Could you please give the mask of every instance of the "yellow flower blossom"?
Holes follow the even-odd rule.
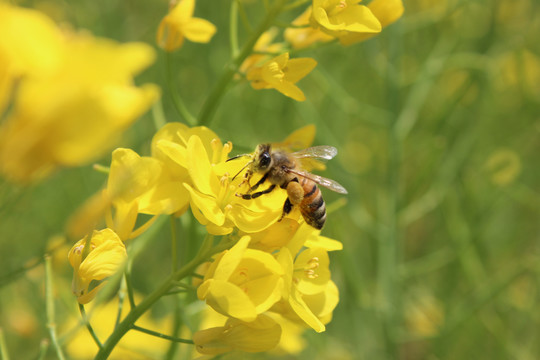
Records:
[[[254,53],[249,56],[244,60],[239,69],[240,73],[245,73],[251,68],[262,63],[266,59],[270,57],[263,53],[278,53],[282,51],[284,47],[282,43],[272,43],[277,34],[277,28],[272,28],[264,33],[259,37],[253,48]]]
[[[298,101],[305,101],[305,95],[295,84],[315,68],[317,63],[314,59],[308,58],[289,59],[289,53],[285,53],[269,60],[260,66],[251,68],[247,74],[247,80],[251,81],[251,84],[254,89],[267,89],[274,88],[286,96],[290,97]]]
[[[180,0],[163,19],[158,27],[157,38],[158,45],[167,51],[171,52],[181,47],[185,38],[193,42],[204,43],[208,43],[216,31],[216,27],[211,23],[205,19],[193,17],[195,5],[195,0]]]
[[[25,43],[26,51],[10,52],[8,62],[16,63],[32,56],[41,61],[42,53],[48,65],[46,71],[28,71],[21,79],[13,96],[13,106],[0,127],[0,172],[13,181],[26,182],[43,178],[59,166],[75,166],[84,164],[102,155],[131,123],[146,111],[159,94],[157,87],[149,84],[137,88],[133,83],[133,76],[151,63],[155,55],[150,46],[139,43],[119,44],[110,40],[95,38],[87,34],[76,34],[64,35],[59,41],[51,33],[44,44],[35,45],[36,41]],[[2,42],[8,45],[21,40],[20,33],[40,39],[42,29],[47,21],[33,13],[34,18],[41,19],[43,24],[20,29],[15,26],[7,27],[7,34],[1,34]],[[50,49],[43,47],[49,43],[53,43]],[[29,18],[23,25],[35,20]],[[6,80],[0,80],[3,85]]]
[[[68,255],[69,261],[74,270],[72,289],[73,293],[77,296],[79,303],[84,304],[90,302],[104,285],[104,280],[114,274],[127,258],[125,246],[116,233],[110,229],[106,229],[98,231],[94,231],[89,244],[91,248],[83,260],[84,248],[87,242],[87,238],[81,239],[73,246]]]
[[[379,21],[368,7],[363,5],[359,5],[360,0],[313,0],[311,21],[313,27],[317,27],[326,33],[341,40],[344,37],[351,34],[379,33],[382,28]]]
[[[230,249],[221,253],[210,266],[205,275],[203,283],[199,287],[197,291],[199,299],[204,300],[215,310],[224,315],[248,322],[254,321],[259,315],[266,311],[282,298],[284,289],[283,270],[280,264],[271,254],[258,250],[248,249],[250,238],[246,236],[240,239],[237,244]]]
[[[57,67],[63,55],[63,36],[52,20],[39,12],[34,10],[16,7],[0,1],[0,115],[1,115],[11,95],[14,81],[25,76],[38,76],[49,73]]]
[[[336,38],[322,31],[317,27],[308,26],[312,15],[312,7],[310,6],[299,16],[291,24],[297,26],[288,28],[284,31],[284,38],[296,49],[302,49],[310,46],[316,43],[323,42],[327,42]]]
[[[197,136],[191,136],[188,141],[187,148],[187,165],[192,184],[184,183],[190,194],[191,206],[194,215],[201,224],[205,225],[210,234],[221,235],[231,233],[234,227],[249,233],[263,230],[279,219],[283,205],[287,196],[286,191],[280,189],[273,191],[262,199],[262,197],[252,200],[244,200],[234,195],[243,189],[238,187],[242,180],[238,176],[233,183],[229,178],[232,174],[236,174],[243,164],[240,160],[216,164],[212,164],[201,139]]]
[[[402,0],[375,0],[369,3],[368,7],[376,18],[378,19],[383,29],[398,20],[402,15],[404,11]],[[377,34],[371,33],[352,33],[352,32],[340,37],[340,42],[344,45],[348,45],[369,39]]]
[[[202,354],[213,355],[221,354],[229,351],[258,352],[267,351],[275,347],[279,343],[281,335],[281,328],[279,324],[267,315],[261,314],[253,322],[246,322],[232,318],[228,319],[225,325],[220,327],[215,327],[199,331],[194,334],[193,338],[197,351]]]
[[[330,280],[329,263],[326,251],[322,249],[306,249],[299,254],[294,261],[290,251],[284,247],[277,256],[278,260],[285,272],[285,286],[288,290],[282,301],[276,304],[271,310],[291,319],[303,322],[318,332],[326,331],[324,324],[329,323],[333,310],[340,299],[335,284]]]

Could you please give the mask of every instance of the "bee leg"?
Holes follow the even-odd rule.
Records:
[[[257,189],[261,184],[265,182],[267,178],[269,173],[268,172],[263,175],[263,176],[257,183],[250,187],[248,191],[247,192],[248,194]]]
[[[293,210],[293,205],[289,199],[290,198],[287,198],[284,204],[282,213],[279,219],[278,218],[278,222],[280,221]]]
[[[268,189],[251,194],[250,193],[242,194],[236,193],[236,196],[240,197],[246,200],[254,199],[262,195],[267,194],[274,190],[274,188],[277,186],[274,184],[272,184]]]

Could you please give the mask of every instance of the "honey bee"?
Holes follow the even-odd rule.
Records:
[[[323,228],[326,220],[326,207],[320,191],[317,184],[339,193],[347,195],[347,190],[337,182],[308,172],[302,169],[302,159],[320,159],[329,160],[337,155],[337,148],[330,146],[315,146],[296,152],[290,152],[283,150],[272,150],[271,144],[259,144],[256,149],[251,161],[246,164],[235,177],[247,167],[244,182],[248,183],[254,173],[260,173],[264,175],[243,194],[237,193],[236,195],[246,200],[253,199],[269,193],[279,186],[287,191],[288,197],[284,203],[282,215],[278,222],[286,215],[290,213],[294,206],[298,206],[301,213],[307,224],[319,230]],[[253,192],[267,180],[271,185],[265,190]],[[240,155],[230,160],[246,155]]]

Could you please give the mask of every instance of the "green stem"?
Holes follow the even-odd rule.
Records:
[[[199,125],[203,125],[208,126],[227,88],[238,68],[242,63],[252,52],[254,46],[259,38],[272,24],[274,20],[281,11],[287,0],[276,0],[271,8],[269,9],[265,18],[259,25],[244,46],[238,55],[231,60],[226,67],[217,84],[205,101],[201,109],[199,116]]]
[[[238,35],[238,0],[234,0],[231,2],[230,17],[230,21],[229,40],[232,56],[235,57],[239,54]]]
[[[193,344],[192,340],[183,339],[166,335],[155,331],[139,327],[140,326],[133,325],[132,329],[137,331],[151,335],[160,338],[168,340],[175,342],[185,343],[189,344]]]
[[[52,270],[50,256],[46,255],[45,258],[45,285],[46,307],[47,326],[53,347],[55,348],[57,356],[59,360],[65,360],[65,356],[59,343],[56,331],[55,314],[54,300],[53,289],[53,283]]]
[[[168,52],[164,55],[166,56],[167,80],[168,86],[170,91],[174,106],[180,116],[185,120],[188,125],[192,126],[196,125],[197,121],[193,115],[189,111],[179,95],[179,92],[175,84],[174,79],[175,72],[173,67],[172,54]]]
[[[3,330],[0,326],[0,355],[2,360],[8,360],[10,359],[6,344],[4,336],[4,334]]]
[[[130,308],[132,309],[136,306],[134,298],[134,291],[131,282],[131,263],[128,263],[126,267],[125,274],[124,272],[129,303],[130,303]]]
[[[40,350],[39,355],[37,359],[40,360],[41,360],[45,359],[49,346],[50,343],[49,343],[48,339],[43,339],[40,343]],[[5,357],[7,358],[1,358],[4,360],[9,360],[9,358]]]
[[[97,344],[98,348],[102,348],[103,346],[100,341],[92,327],[89,321],[83,304],[79,304],[79,309],[84,322],[86,327],[94,341]]]
[[[106,360],[116,345],[120,340],[129,330],[133,329],[134,323],[157,301],[163,296],[169,292],[176,282],[191,274],[200,264],[206,261],[213,255],[231,246],[233,242],[222,243],[207,250],[209,247],[208,243],[211,243],[212,237],[206,237],[204,242],[198,254],[188,263],[174,273],[161,284],[154,292],[149,295],[134,308],[130,312],[119,325],[103,345],[97,354],[95,360]]]
[[[172,271],[173,273],[177,271],[178,261],[178,250],[176,234],[177,232],[176,221],[174,215],[170,215],[171,233],[171,245]]]

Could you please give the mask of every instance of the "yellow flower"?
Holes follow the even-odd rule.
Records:
[[[274,88],[286,96],[290,97],[298,101],[305,101],[305,95],[295,84],[313,70],[317,63],[314,59],[308,58],[301,58],[289,60],[289,53],[284,53],[266,62],[262,65],[258,67],[253,67],[247,72],[247,77],[254,89],[267,89]]]
[[[272,42],[277,34],[277,28],[273,28],[263,33],[259,38],[252,49],[254,53],[246,58],[241,65],[239,69],[240,73],[245,73],[251,68],[263,62],[263,60],[267,59],[269,56],[262,53],[277,53],[282,51],[284,47],[283,44],[277,43],[273,44]]]
[[[122,338],[109,357],[110,360],[139,360],[158,359],[163,357],[170,345],[170,341],[153,336],[137,331],[129,331]],[[82,360],[93,358],[98,351],[98,347],[85,327],[81,325],[81,317],[78,311],[60,328],[65,335],[66,343],[65,349],[69,359]],[[87,313],[92,327],[99,339],[105,340],[114,330],[119,309],[118,299],[116,295],[111,301],[104,303],[94,302],[86,307]],[[161,319],[155,319],[151,317],[150,312],[145,312],[137,321],[138,326],[163,333],[172,333],[172,317],[165,317]],[[125,318],[130,309],[125,298],[122,308],[121,319]],[[135,292],[135,300],[138,304],[143,298]]]
[[[325,324],[331,320],[331,315],[339,300],[339,296],[337,288],[330,278],[328,255],[325,250],[318,248],[303,250],[294,261],[288,248],[283,248],[277,256],[278,260],[285,272],[285,286],[288,290],[282,301],[276,304],[271,310],[291,319],[303,322],[318,332],[325,332]]]
[[[383,29],[384,28],[398,20],[402,15],[404,11],[402,0],[375,0],[369,3],[368,7],[376,18],[378,19]],[[369,39],[377,34],[370,33],[349,33],[340,37],[340,42],[344,45],[348,45]]]
[[[68,255],[69,262],[74,269],[72,288],[73,293],[77,296],[79,303],[84,304],[90,302],[104,285],[104,280],[114,274],[127,258],[126,250],[123,243],[115,232],[109,229],[106,229],[98,231],[94,231],[90,241],[90,249],[84,259],[83,258],[85,244],[87,243],[87,238],[81,239],[73,246]]]
[[[310,6],[298,17],[291,23],[297,27],[287,28],[284,32],[285,39],[296,49],[302,49],[319,42],[327,42],[333,40],[334,37],[322,31],[316,27],[308,27],[310,24],[310,19],[312,15],[312,7]]]
[[[173,51],[181,47],[185,38],[191,41],[201,43],[208,43],[216,31],[216,27],[211,23],[205,19],[193,17],[195,5],[195,0],[180,0],[163,19],[158,27],[157,38],[158,45],[167,51]]]
[[[197,136],[190,136],[187,145],[187,165],[192,184],[184,183],[191,196],[191,208],[194,215],[201,224],[205,225],[209,233],[217,235],[229,234],[235,227],[248,233],[260,231],[268,227],[280,217],[287,194],[283,189],[276,190],[265,196],[252,200],[244,200],[234,195],[243,189],[238,187],[242,180],[238,176],[233,183],[228,178],[236,173],[245,164],[241,161],[222,162],[216,165],[212,164],[201,139]],[[226,152],[230,151],[230,146]]]
[[[237,244],[230,249],[221,253],[211,265],[204,277],[204,281],[199,287],[197,291],[199,299],[204,300],[215,310],[224,315],[248,322],[254,321],[257,317],[275,304],[283,295],[283,269],[276,259],[270,254],[259,250],[248,249],[250,238],[246,236],[240,239]]]
[[[258,352],[267,351],[273,348],[279,343],[281,335],[281,329],[280,325],[267,315],[261,314],[253,322],[246,322],[232,318],[228,319],[224,326],[211,328],[199,331],[194,334],[193,338],[197,351],[202,354],[213,355],[221,354],[229,351]]]
[[[189,195],[180,182],[174,179],[160,160],[152,157],[141,157],[130,149],[119,148],[113,152],[108,181],[107,192],[111,199],[115,210],[114,222],[107,224],[117,232],[121,239],[126,240],[132,237],[132,232],[138,213],[153,215],[178,213],[180,211],[185,211],[186,206],[189,202]]]
[[[12,109],[0,127],[0,172],[12,180],[22,182],[41,179],[59,166],[75,166],[84,164],[102,155],[132,122],[146,111],[159,94],[157,87],[149,84],[137,88],[133,83],[133,76],[151,63],[154,58],[154,52],[148,45],[137,43],[119,44],[110,40],[94,38],[90,35],[72,34],[63,38],[59,46],[61,50],[49,69],[36,74],[28,73],[21,80],[15,93]],[[26,50],[37,58],[48,51],[41,46]],[[15,38],[20,41],[18,32],[6,34],[6,38]],[[40,27],[30,27],[23,32],[37,32]],[[39,33],[25,34],[39,38]],[[24,46],[33,46],[33,42]],[[55,53],[56,47],[50,50]]]
[[[13,82],[25,76],[40,76],[49,73],[58,67],[64,52],[62,34],[51,19],[37,11],[13,6],[0,1],[0,116],[12,94]]]
[[[368,7],[358,4],[361,0],[313,0],[312,7],[312,19],[311,17],[312,26],[318,27],[327,34],[340,39],[350,34],[379,33],[382,28],[379,21]]]

